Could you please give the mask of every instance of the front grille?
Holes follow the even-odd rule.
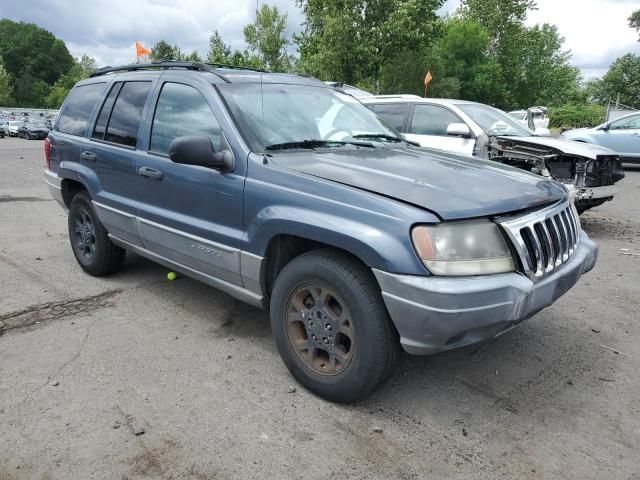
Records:
[[[519,258],[524,274],[531,279],[535,281],[545,277],[558,269],[572,257],[578,246],[581,228],[577,213],[571,204],[566,202],[561,204],[522,216],[499,220],[498,222],[504,229],[511,241]]]

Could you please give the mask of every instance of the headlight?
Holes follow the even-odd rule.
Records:
[[[514,262],[508,246],[497,225],[489,221],[468,222],[422,226],[415,227],[412,232],[413,243],[421,259],[430,272],[435,275],[454,276],[481,275],[510,272],[515,270]]]

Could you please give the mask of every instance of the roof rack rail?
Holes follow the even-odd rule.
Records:
[[[205,65],[211,66],[216,68],[227,69],[238,70],[242,70],[253,71],[263,73],[270,73],[265,70],[257,68],[251,67],[245,67],[231,64],[219,63],[212,63],[206,62]]]
[[[105,67],[97,70],[89,76],[92,78],[110,73],[126,71],[151,70],[156,69],[167,69],[180,68],[190,70],[195,70],[204,71],[215,74],[217,76],[227,83],[231,82],[222,74],[217,72],[215,66],[200,62],[193,62],[165,60],[148,63],[138,64],[132,64],[115,67]]]

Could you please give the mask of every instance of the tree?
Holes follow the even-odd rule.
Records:
[[[94,59],[88,55],[84,54],[72,67],[65,75],[61,76],[58,80],[50,89],[44,101],[45,106],[52,108],[59,108],[73,86],[79,81],[89,77],[96,69],[96,63]]]
[[[209,42],[209,51],[207,55],[207,62],[212,63],[216,63],[220,64],[229,63],[229,58],[231,55],[231,48],[224,42],[220,33],[216,30],[213,35],[211,35]]]
[[[287,24],[287,13],[281,13],[276,6],[271,7],[265,4],[256,12],[256,20],[252,23],[245,26],[243,31],[246,43],[249,45],[249,50],[258,57],[267,69],[273,71],[288,71],[290,68],[290,60],[286,50],[289,43],[285,35]]]
[[[164,60],[178,60],[181,53],[179,47],[175,46],[172,46],[163,39],[161,39],[152,47],[150,57],[153,60],[159,61]]]
[[[504,89],[501,79],[500,68],[496,61],[488,55],[490,40],[489,32],[477,22],[462,18],[453,18],[444,22],[440,36],[426,55],[427,65],[428,70],[432,72],[434,79],[430,87],[430,96],[457,98],[478,101],[491,104],[500,103]]]
[[[3,60],[4,67],[12,78],[13,97],[17,106],[32,107],[42,106],[49,89],[58,79],[72,67],[74,61],[63,42],[47,31],[34,24],[14,22],[4,18],[0,23],[0,50]]]
[[[12,84],[11,77],[4,67],[1,61],[0,63],[0,106],[8,106],[12,104],[12,95],[13,89]]]
[[[536,0],[463,0],[459,13],[463,18],[477,22],[485,29],[489,36],[487,53],[489,58],[496,66],[490,70],[499,77],[493,79],[501,89],[500,94],[491,96],[494,104],[502,109],[525,108],[538,104],[555,105],[564,103],[567,98],[576,99],[579,95],[580,72],[569,64],[571,53],[562,49],[564,40],[558,33],[556,27],[546,24],[527,28],[524,23],[530,10],[536,8]]]
[[[619,99],[620,103],[629,107],[640,109],[640,56],[629,53],[617,59],[611,66],[602,79],[590,82],[587,88],[591,99],[599,103],[604,104],[610,100],[614,101]]]
[[[297,69],[323,79],[340,81],[380,91],[382,80],[387,86],[403,78],[399,75],[395,76],[389,65],[395,64],[403,70],[415,68],[416,72],[423,69],[425,65],[413,66],[410,59],[413,53],[413,63],[420,63],[421,53],[433,41],[437,17],[436,10],[443,4],[444,0],[379,0],[375,2],[368,0],[297,0],[297,4],[302,8],[306,18],[303,31],[294,37],[294,42],[299,46],[300,58]]]
[[[640,35],[640,10],[635,10],[631,15],[628,20],[629,22],[629,26],[635,29]],[[640,38],[637,40],[640,41]]]

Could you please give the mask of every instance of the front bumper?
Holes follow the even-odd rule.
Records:
[[[593,187],[578,187],[575,197],[577,201],[584,200],[598,199],[607,198],[613,197],[617,192],[617,188],[613,185],[607,185],[609,186]]]
[[[571,259],[554,273],[535,283],[518,273],[471,277],[446,277],[397,275],[373,269],[380,286],[387,309],[399,333],[402,346],[410,354],[427,355],[468,345],[494,338],[510,330],[554,302],[576,284],[580,277],[594,267],[598,256],[598,246],[581,231],[579,246]]]

